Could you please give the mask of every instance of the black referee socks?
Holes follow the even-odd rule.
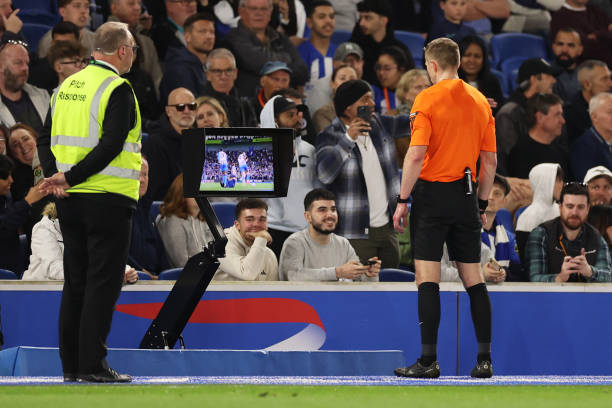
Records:
[[[440,305],[439,284],[432,282],[424,282],[419,285],[418,290],[418,312],[421,331],[422,355],[420,360],[422,365],[427,366],[431,365],[437,358],[437,338],[440,319]]]
[[[478,343],[478,362],[485,361],[491,361],[490,347],[491,343],[491,306],[487,288],[485,283],[480,283],[466,289],[467,292],[470,297],[470,301],[471,313]]]

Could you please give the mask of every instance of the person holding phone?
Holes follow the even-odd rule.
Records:
[[[397,267],[399,263],[399,248],[398,235],[393,229],[391,217],[395,210],[396,198],[399,191],[399,180],[394,139],[410,136],[409,115],[399,115],[395,117],[383,116],[373,112],[374,102],[372,90],[367,82],[360,80],[351,80],[339,86],[334,97],[334,104],[337,117],[317,136],[316,151],[317,174],[322,184],[335,195],[338,213],[342,215],[338,222],[336,233],[348,239],[358,256],[362,264],[367,264],[367,260],[377,256],[382,261],[382,268]]]

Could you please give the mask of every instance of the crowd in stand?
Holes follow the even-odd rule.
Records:
[[[35,45],[27,43],[19,13],[8,0],[0,0],[0,265],[26,279],[62,279],[62,235],[52,199],[36,189],[43,176],[36,143],[48,115],[51,98],[63,98],[58,86],[90,62],[94,32],[89,9],[94,2],[107,20],[127,23],[138,46],[132,70],[125,75],[132,86],[141,112],[143,137],[140,199],[134,218],[129,261],[124,282],[134,283],[137,269],[155,277],[166,268],[181,267],[212,238],[206,222],[195,201],[183,196],[181,131],[196,127],[234,127],[291,128],[295,130],[293,165],[287,197],[266,200],[246,199],[237,202],[234,225],[226,230],[228,245],[215,280],[377,281],[380,268],[412,268],[409,230],[399,235],[392,226],[402,164],[410,142],[410,111],[419,92],[431,85],[423,61],[396,34],[395,29],[419,33],[425,42],[448,36],[460,45],[459,77],[485,94],[496,120],[498,167],[482,234],[482,273],[486,281],[496,283],[507,281],[612,282],[612,76],[612,3],[608,0],[492,0],[486,1],[444,0],[438,2],[387,0],[56,0],[60,19]],[[489,51],[490,38],[509,31],[541,35],[550,46],[549,55],[519,61],[513,92],[505,93],[506,86],[495,73]],[[442,281],[460,280],[459,272],[445,251],[442,261]],[[25,234],[30,255],[29,265],[24,265],[19,234]],[[242,179],[235,152],[229,152],[234,181]],[[339,30],[351,32],[349,42],[336,43],[332,40]],[[218,174],[217,156],[210,151],[206,161],[214,165],[206,175]],[[271,169],[252,169],[252,179],[267,178]],[[149,216],[155,201],[163,201],[156,221]]]

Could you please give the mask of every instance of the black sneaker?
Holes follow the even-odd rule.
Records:
[[[434,361],[431,365],[427,366],[422,366],[419,359],[416,363],[409,367],[401,367],[394,370],[395,375],[401,377],[424,378],[438,378],[440,375],[440,368],[438,362]]]
[[[471,371],[470,376],[476,378],[491,378],[493,375],[492,363],[487,360],[478,363]]]
[[[116,371],[109,367],[109,368],[100,372],[92,374],[83,374],[78,376],[78,381],[81,382],[111,383],[116,382],[122,383],[131,382],[132,380],[131,376],[126,374],[120,374],[116,372]]]

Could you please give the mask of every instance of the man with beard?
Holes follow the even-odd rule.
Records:
[[[586,222],[589,210],[589,194],[586,186],[580,183],[568,183],[562,188],[560,202],[560,216],[542,224],[531,232],[526,249],[526,261],[531,281],[546,282],[608,282],[612,281],[610,254],[606,242],[596,229]]]
[[[577,75],[577,62],[581,57],[583,50],[580,34],[573,28],[568,27],[559,30],[556,35],[552,44],[552,49],[554,56],[554,60],[552,65],[555,72],[556,82],[553,87],[553,92],[562,98],[562,100],[566,101],[581,90]]]
[[[18,122],[27,124],[34,128],[39,135],[42,130],[49,106],[49,94],[44,90],[26,83],[29,75],[29,57],[26,44],[20,41],[10,40],[0,44],[0,122],[10,127]]]
[[[350,243],[346,238],[334,234],[338,220],[334,194],[326,189],[315,189],[306,194],[304,201],[304,216],[308,224],[307,228],[297,232],[288,237],[283,246],[280,259],[279,270],[279,280],[308,281],[326,281],[346,280],[377,281],[381,263],[377,256],[369,259],[367,265],[361,265],[358,257]]]

